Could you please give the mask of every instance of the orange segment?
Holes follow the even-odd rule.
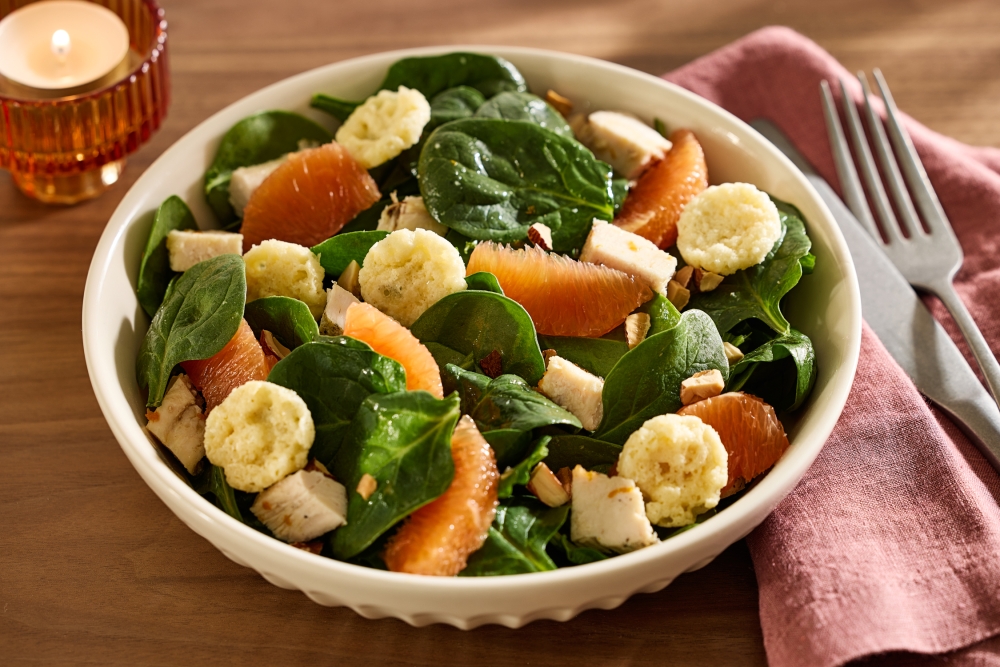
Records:
[[[383,555],[385,561],[390,571],[439,576],[454,576],[465,568],[468,557],[482,546],[494,517],[498,501],[497,496],[498,472],[493,452],[469,416],[462,416],[452,437],[452,454],[455,466],[455,475],[451,484],[443,495],[413,513],[402,527],[390,540]]]
[[[550,254],[534,246],[517,250],[491,242],[477,244],[467,263],[467,276],[484,270],[495,275],[505,295],[522,305],[531,317],[539,334],[547,335],[597,337],[605,334],[621,324],[634,309],[652,297],[650,288],[624,273],[601,265],[579,262],[561,255]]]
[[[206,413],[211,411],[225,399],[232,390],[252,380],[266,380],[270,369],[263,350],[255,337],[251,328],[243,319],[236,334],[220,351],[208,359],[182,362],[181,365],[193,384],[200,390],[206,402]]]
[[[702,147],[690,130],[681,129],[673,132],[670,138],[673,146],[664,158],[646,170],[628,194],[620,212],[614,223],[622,228],[651,240],[663,249],[675,245],[677,237],[677,223],[685,205],[708,187],[707,168]]]
[[[244,236],[243,245],[244,252],[264,240],[277,239],[310,247],[324,241],[335,234],[359,212],[368,208],[379,199],[380,195],[375,181],[338,143],[329,144],[291,154],[287,161],[270,174],[252,195],[245,209],[241,232]]]
[[[378,353],[393,359],[401,364],[405,370],[408,390],[426,390],[439,399],[443,397],[443,388],[438,365],[427,348],[403,326],[371,305],[364,303],[354,303],[348,309],[345,316],[344,334],[367,343]]]
[[[697,416],[716,430],[729,455],[729,481],[720,494],[725,497],[742,489],[757,476],[771,468],[788,447],[789,443],[781,423],[772,407],[757,397],[740,392],[730,392],[694,403],[679,410],[677,414]]]

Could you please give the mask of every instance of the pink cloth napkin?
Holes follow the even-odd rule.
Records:
[[[929,661],[963,665],[1000,665],[1000,478],[946,416],[925,401],[866,324],[855,384],[837,427],[804,480],[748,539],[759,584],[761,623],[769,662],[776,667],[828,667],[877,654],[879,664],[925,664],[920,655],[949,653]],[[827,180],[838,187],[817,90],[820,79],[854,79],[834,58],[806,38],[786,28],[765,28],[664,76],[748,120],[763,116],[777,123]],[[908,129],[967,255],[957,288],[995,351],[1000,350],[1000,313],[995,304],[1000,284],[1000,150],[969,147],[935,133],[907,118]],[[932,309],[966,353],[965,346],[942,306],[934,301]],[[860,86],[853,80],[853,92],[860,100]]]

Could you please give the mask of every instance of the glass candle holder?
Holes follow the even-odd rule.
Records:
[[[144,144],[160,126],[169,105],[170,87],[167,54],[167,26],[163,11],[154,0],[88,0],[108,8],[120,17],[128,29],[130,44],[127,59],[119,76],[98,82],[94,88],[82,92],[62,91],[63,97],[45,96],[8,80],[0,82],[0,166],[9,170],[17,187],[26,195],[47,203],[70,204],[97,196],[117,181],[125,165],[126,156]],[[0,0],[0,20],[13,11],[38,0]]]

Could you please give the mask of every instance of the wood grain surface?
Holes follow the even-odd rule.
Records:
[[[758,619],[756,582],[746,546],[739,542],[703,570],[683,576],[661,593],[634,597],[616,611],[589,611],[569,623],[539,622],[517,631],[492,626],[465,633],[448,627],[415,629],[395,620],[367,621],[346,610],[322,608],[298,593],[279,589],[231,562],[179,522],[143,483],[121,452],[98,409],[85,369],[80,332],[81,300],[90,259],[104,225],[124,193],[160,152],[212,113],[256,89],[309,68],[366,53],[427,44],[487,43],[537,46],[596,56],[655,73],[665,72],[766,24],[786,24],[813,38],[850,68],[883,68],[900,107],[934,129],[969,143],[1000,146],[1000,4],[987,0],[920,1],[700,0],[683,1],[511,0],[471,3],[454,0],[373,0],[366,2],[310,0],[161,0],[168,14],[174,102],[162,130],[130,160],[122,181],[100,199],[70,208],[45,207],[18,194],[5,171],[0,173],[0,603],[0,664],[175,665],[179,664],[498,665],[754,665],[766,663]]]

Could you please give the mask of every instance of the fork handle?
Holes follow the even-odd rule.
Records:
[[[951,314],[968,344],[982,371],[994,400],[1000,404],[1000,365],[982,334],[978,326],[959,296],[950,280],[927,285],[926,289],[938,297],[944,304]]]

